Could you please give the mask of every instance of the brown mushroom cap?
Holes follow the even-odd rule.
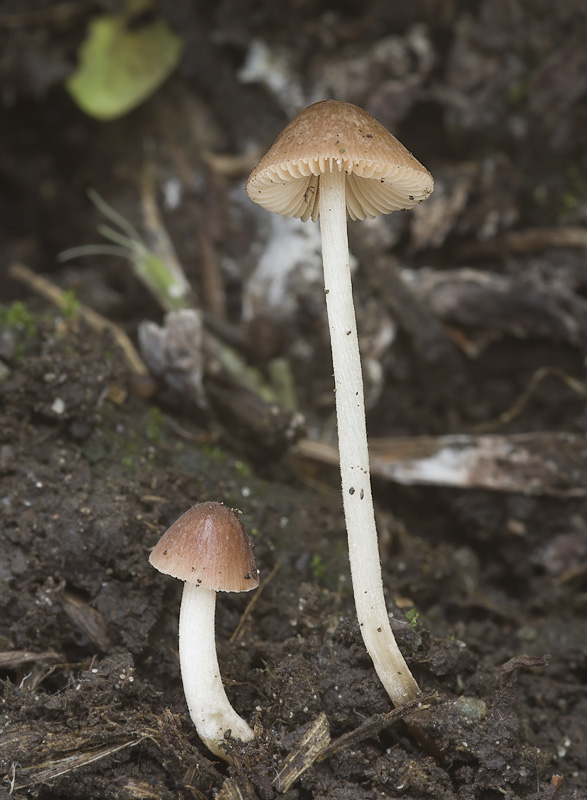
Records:
[[[316,220],[319,215],[319,178],[321,174],[337,169],[347,174],[346,189],[347,212],[351,219],[371,218],[397,210],[410,208],[426,199],[433,192],[434,184],[432,176],[386,128],[363,109],[347,102],[328,100],[313,104],[296,116],[279,135],[272,146],[250,175],[246,188],[249,198],[266,209],[283,215]]]
[[[151,553],[149,560],[152,566],[164,574],[216,591],[246,591],[256,588],[259,583],[258,572],[249,540],[243,524],[236,514],[219,502],[204,502],[193,507],[186,512],[167,530]]]

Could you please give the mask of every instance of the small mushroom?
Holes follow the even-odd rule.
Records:
[[[244,592],[255,588],[259,585],[258,572],[250,543],[243,524],[234,512],[219,502],[203,502],[189,509],[167,530],[151,553],[149,561],[159,571],[185,581],[179,619],[179,658],[184,691],[190,715],[200,737],[210,751],[228,761],[229,757],[223,747],[224,735],[228,730],[235,739],[250,741],[253,737],[253,730],[235,711],[227,698],[220,674],[215,645],[215,617],[216,591]]]
[[[396,643],[391,629],[384,599],[377,536],[371,490],[362,375],[352,291],[347,232],[347,213],[354,221],[412,207],[427,198],[433,190],[433,177],[390,132],[364,110],[345,102],[328,100],[310,105],[289,123],[251,174],[246,187],[249,198],[266,209],[287,216],[299,217],[303,221],[320,218],[325,288],[334,370],[340,465],[353,587],[358,617],[364,641],[379,676],[394,704],[401,705],[416,696],[419,690]]]

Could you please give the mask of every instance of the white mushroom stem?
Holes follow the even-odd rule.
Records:
[[[221,678],[217,657],[215,641],[215,619],[216,591],[185,581],[179,619],[179,650],[180,666],[185,695],[190,715],[200,737],[209,750],[225,760],[230,760],[222,746],[225,732],[230,730],[232,737],[246,741],[253,739],[254,735],[250,727],[235,711],[228,700]]]
[[[347,530],[352,581],[357,613],[363,639],[379,677],[394,704],[398,706],[413,699],[420,691],[397,645],[391,629],[383,592],[380,559],[371,488],[363,384],[356,321],[352,293],[347,231],[347,215],[345,195],[345,173],[336,169],[336,164],[334,170],[321,175],[319,191],[321,235],[326,299],[334,369],[339,452],[344,510]]]

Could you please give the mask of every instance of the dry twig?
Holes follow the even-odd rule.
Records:
[[[125,359],[132,372],[139,376],[145,377],[149,375],[149,371],[127,335],[119,326],[103,317],[95,311],[84,305],[80,304],[77,310],[80,317],[94,330],[99,333],[107,330],[111,333],[122,351]],[[69,302],[65,292],[45,278],[37,274],[23,264],[14,263],[9,266],[9,275],[34,291],[63,310],[67,308]]]
[[[262,592],[265,588],[273,579],[279,570],[282,564],[281,560],[278,560],[267,577],[264,580],[251,598],[229,640],[231,642],[237,641],[244,625],[246,621],[251,614]]]
[[[440,700],[439,696],[435,693],[422,696],[400,707],[381,714],[374,715],[353,730],[336,739],[321,753],[319,760],[321,761],[348,747],[357,745],[367,738],[377,737],[381,731],[397,722],[405,719],[415,713],[425,711]]]

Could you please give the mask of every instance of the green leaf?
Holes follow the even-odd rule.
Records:
[[[135,29],[129,27],[127,14],[99,16],[91,21],[88,36],[79,49],[79,66],[65,84],[75,103],[87,114],[101,120],[110,120],[123,115],[136,107],[152,94],[171,73],[179,62],[183,47],[183,41],[171,31],[165,20],[158,18]]]

